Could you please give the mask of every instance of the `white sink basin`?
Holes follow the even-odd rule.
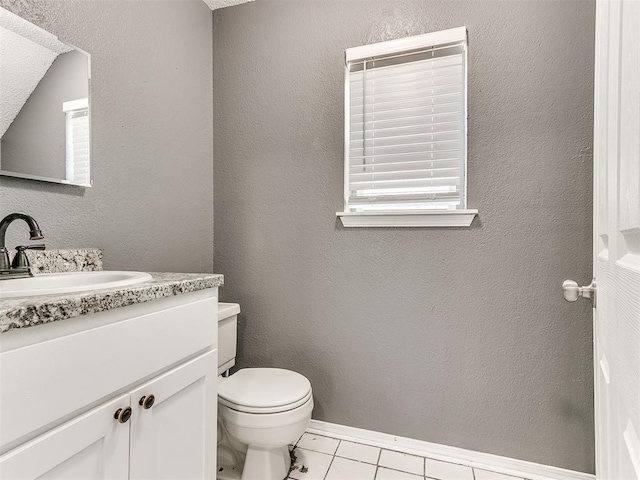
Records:
[[[30,278],[5,279],[0,281],[0,298],[10,298],[14,297],[69,293],[74,293],[92,290],[108,289],[129,286],[153,280],[150,274],[141,272],[119,271],[96,271],[94,272],[79,272],[44,274],[40,274]]]

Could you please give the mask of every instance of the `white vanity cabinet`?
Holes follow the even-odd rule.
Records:
[[[207,289],[66,320],[8,332],[0,335],[0,474],[1,480],[46,478],[51,479],[194,479],[215,478],[216,461],[217,309],[217,289]],[[122,413],[131,408],[129,418]],[[120,421],[115,415],[120,410]]]
[[[133,412],[130,428],[130,479],[215,479],[217,393],[217,351],[211,351],[155,379],[133,391],[130,396]],[[147,400],[151,394],[155,397],[153,406],[147,409],[140,405],[142,399]]]
[[[106,403],[48,432],[0,457],[0,476],[3,480],[24,479],[128,479],[129,459],[129,426],[114,423],[113,413],[120,407],[129,403],[129,395],[124,395]]]

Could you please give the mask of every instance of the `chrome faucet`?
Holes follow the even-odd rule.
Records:
[[[22,213],[12,213],[4,217],[0,222],[0,280],[4,279],[31,276],[31,272],[28,260],[24,251],[28,249],[44,250],[46,247],[42,245],[21,246],[17,248],[17,252],[12,265],[10,262],[8,251],[5,244],[6,233],[7,229],[12,222],[19,219],[25,221],[29,227],[30,231],[30,240],[36,240],[43,239],[44,237],[37,222],[29,215]]]

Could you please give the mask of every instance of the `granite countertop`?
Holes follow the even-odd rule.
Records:
[[[75,293],[57,294],[0,299],[0,333],[104,311],[161,298],[222,286],[224,276],[217,274],[183,273],[150,273],[152,281],[124,287],[88,291]],[[102,270],[102,252],[96,249],[84,249],[74,251],[66,250],[57,256],[51,251],[47,252],[47,259],[36,253],[31,260],[32,265],[38,265],[37,271],[43,273],[71,271],[89,271]]]

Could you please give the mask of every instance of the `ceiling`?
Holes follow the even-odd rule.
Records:
[[[223,8],[253,1],[254,0],[202,0],[213,10],[217,10],[215,9]]]

